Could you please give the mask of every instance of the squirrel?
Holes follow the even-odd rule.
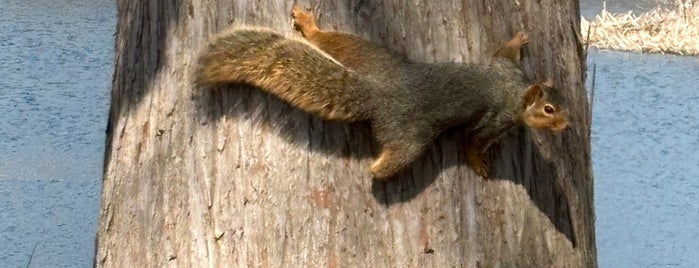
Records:
[[[489,146],[514,126],[523,123],[530,127],[561,131],[569,124],[563,98],[550,82],[532,83],[527,80],[520,66],[520,48],[530,40],[522,31],[494,53],[492,62],[484,64],[446,63],[422,63],[409,61],[402,55],[351,34],[333,31],[323,31],[318,28],[312,15],[296,5],[292,11],[295,26],[304,38],[288,37],[268,28],[236,27],[214,38],[199,59],[195,80],[196,85],[204,87],[232,83],[247,83],[272,94],[303,110],[325,119],[352,122],[369,120],[374,137],[381,147],[379,155],[369,169],[374,178],[386,180],[407,167],[418,158],[441,132],[453,126],[464,125],[470,134],[465,159],[477,174],[487,180],[489,171],[482,157]]]

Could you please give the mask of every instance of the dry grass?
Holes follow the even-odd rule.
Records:
[[[613,14],[608,12],[605,7],[601,13],[593,21],[588,21],[583,18],[581,22],[582,36],[587,39],[588,26],[590,28],[589,39],[590,45],[605,49],[632,51],[651,53],[668,53],[684,55],[699,55],[699,0],[676,0],[675,7],[671,9],[656,8],[650,11],[636,16],[630,12],[621,14]]]

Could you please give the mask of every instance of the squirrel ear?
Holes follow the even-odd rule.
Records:
[[[541,83],[543,85],[547,87],[548,88],[554,88],[554,83],[552,79],[551,78],[547,78],[547,80],[545,82]]]
[[[524,96],[524,106],[525,108],[531,105],[543,96],[543,91],[540,84],[535,84],[530,87],[527,91]]]

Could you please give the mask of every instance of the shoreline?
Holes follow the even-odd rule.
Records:
[[[699,56],[699,0],[677,0],[674,7],[670,9],[659,7],[636,15],[629,11],[625,13],[610,13],[604,4],[602,12],[590,21],[581,16],[581,35],[585,44],[602,49],[648,53],[673,54],[692,56]]]

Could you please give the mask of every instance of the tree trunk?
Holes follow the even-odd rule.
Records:
[[[155,1],[119,1],[115,69],[105,157],[105,170],[95,265],[111,267],[173,266],[190,267],[301,266],[358,267],[596,267],[593,197],[589,136],[590,116],[584,83],[585,56],[580,43],[578,1],[490,1],[482,0],[446,1],[358,0],[300,1],[303,7],[311,7],[321,27],[354,33],[407,55],[411,60],[433,62],[480,62],[521,29],[533,39],[524,49],[524,65],[531,79],[542,80],[551,77],[569,100],[571,127],[559,134],[517,127],[490,149],[491,180],[481,179],[464,163],[465,134],[457,129],[442,134],[425,154],[395,180],[385,184],[371,179],[368,169],[377,152],[368,124],[327,122],[299,110],[273,96],[247,86],[232,86],[213,91],[192,87],[196,58],[210,36],[233,24],[259,25],[292,35],[291,1]]]

